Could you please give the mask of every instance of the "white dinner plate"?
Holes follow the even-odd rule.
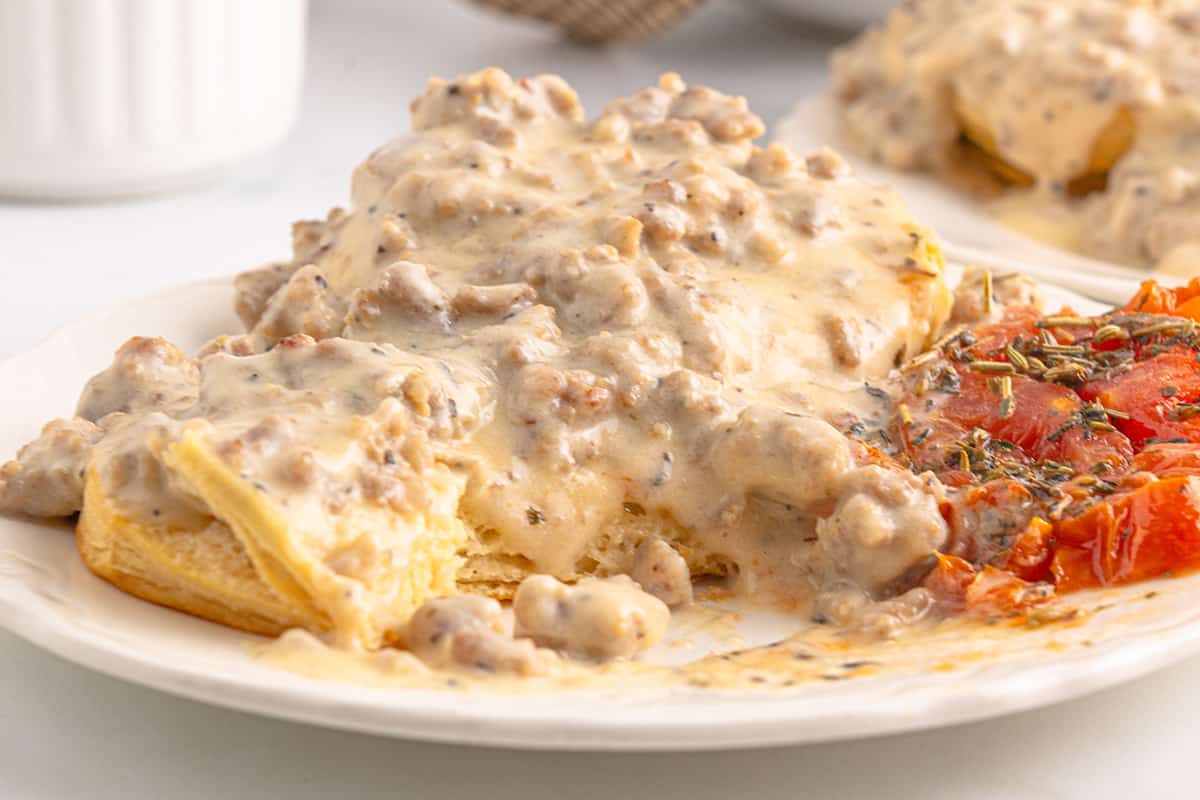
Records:
[[[1114,303],[1123,302],[1134,294],[1139,282],[1152,276],[1146,271],[1088,257],[1043,244],[1011,230],[994,218],[977,198],[926,172],[894,170],[857,154],[841,122],[835,99],[828,93],[801,100],[774,128],[774,137],[798,152],[808,152],[827,145],[836,150],[851,163],[857,173],[870,180],[893,185],[905,199],[914,218],[938,232],[948,258],[959,262],[977,264],[1003,271],[1022,271],[1097,299]]]
[[[804,683],[794,687],[737,691],[688,688],[599,691],[560,690],[523,694],[383,688],[307,678],[271,667],[251,655],[247,646],[256,638],[133,599],[91,575],[77,557],[70,530],[0,517],[0,625],[73,662],[137,683],[212,704],[322,725],[417,739],[526,748],[647,751],[734,748],[833,740],[928,728],[1003,714],[1059,701],[1142,675],[1200,650],[1200,575],[1069,597],[1070,603],[1095,610],[1072,624],[1021,631],[994,642],[983,641],[955,664],[945,647],[917,652],[908,669],[869,677]],[[54,415],[69,415],[85,377],[108,364],[112,352],[128,335],[162,334],[191,349],[218,332],[235,330],[229,281],[221,280],[172,289],[62,329],[33,351],[0,364],[1,461]],[[692,641],[692,650],[661,645],[652,658],[666,662],[699,656],[710,649],[763,644],[795,632],[803,623],[793,616],[748,611],[739,626],[740,641],[683,631]],[[1071,302],[1082,312],[1095,311],[1095,304],[1056,292],[1052,300]]]

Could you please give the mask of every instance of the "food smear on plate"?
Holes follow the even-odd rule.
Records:
[[[454,687],[492,680],[528,685],[586,686],[636,673],[695,686],[776,685],[829,675],[825,656],[844,664],[917,632],[952,640],[980,620],[1005,631],[1075,619],[1054,591],[1149,578],[1193,566],[1191,517],[1157,509],[1164,491],[1191,500],[1190,455],[1155,450],[1152,439],[1188,439],[1196,340],[1187,294],[1147,285],[1133,307],[1095,318],[1041,315],[1037,286],[1022,278],[972,271],[952,288],[935,237],[912,220],[892,189],[860,181],[832,151],[799,155],[778,144],[754,145],[764,126],[742,100],[665,75],[656,86],[611,102],[590,122],[570,86],[554,75],[518,80],[491,68],[452,80],[435,79],[412,105],[413,131],[378,149],[354,172],[351,207],[293,227],[293,258],[239,275],[234,303],[245,330],[217,337],[191,356],[163,338],[133,337],[83,389],[74,418],[54,420],[0,472],[0,510],[44,518],[78,516],[77,547],[91,571],[132,595],[242,630],[280,638],[263,653],[276,663],[358,661],[355,669]],[[656,671],[638,659],[666,637],[671,616],[696,603],[697,587],[795,613],[798,638]],[[1179,395],[1151,403],[1140,377],[1167,370]],[[871,672],[845,666],[836,679]]]
[[[895,9],[884,26],[870,30],[834,55],[834,82],[844,122],[853,140],[872,157],[894,168],[931,170],[955,182],[987,172],[1004,193],[989,202],[998,219],[1033,237],[1062,248],[1133,266],[1181,270],[1200,254],[1200,11],[1192,0],[1065,0],[998,0],[984,4],[962,0],[914,0]]]

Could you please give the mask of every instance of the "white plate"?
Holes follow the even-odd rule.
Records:
[[[926,728],[1003,714],[1059,701],[1136,677],[1200,650],[1200,576],[1140,585],[1104,594],[1072,596],[1081,604],[1130,599],[1065,630],[1021,632],[982,658],[947,673],[932,668],[943,656],[935,651],[908,673],[802,685],[789,690],[727,691],[683,689],[615,693],[560,691],[520,695],[497,693],[452,694],[437,691],[371,687],[310,679],[271,668],[247,654],[251,637],[136,600],[92,576],[77,557],[69,531],[0,517],[0,625],[71,661],[130,681],[213,704],[329,726],[418,739],[544,749],[665,750],[736,748],[832,740]],[[191,348],[220,331],[235,330],[229,281],[221,280],[171,290],[71,325],[31,352],[0,365],[1,458],[8,456],[50,416],[69,414],[84,378],[107,364],[114,348],[131,334],[157,332]],[[745,646],[775,640],[796,630],[799,620],[779,614],[749,613],[739,630]],[[1096,310],[1087,300],[1056,295],[1085,312]],[[675,661],[692,653],[664,649],[655,658]],[[1152,600],[1142,599],[1151,587],[1159,593]]]
[[[1122,303],[1134,295],[1139,282],[1151,276],[1148,272],[1113,263],[1090,258],[1043,244],[1014,232],[993,218],[976,198],[927,173],[894,170],[858,155],[842,125],[834,98],[826,93],[802,101],[775,127],[774,136],[800,153],[826,146],[835,149],[851,163],[857,173],[870,180],[891,184],[899,190],[916,219],[939,233],[948,258],[965,263],[979,264],[1006,271],[1023,271],[1042,279],[1070,288],[1087,296],[1115,303]]]

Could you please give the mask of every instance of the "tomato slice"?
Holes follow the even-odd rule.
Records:
[[[923,580],[922,586],[930,591],[941,605],[949,610],[961,611],[965,606],[967,589],[977,574],[977,570],[964,559],[935,552],[936,563]]]
[[[1160,576],[1170,572],[1200,567],[1200,476],[1178,476],[1150,482],[1132,491],[1115,495],[1073,518],[1060,520],[1054,527],[1056,550],[1051,569],[1058,589],[1065,592],[1095,586],[1128,583]]]
[[[1134,450],[1124,435],[1113,431],[1094,431],[1072,423],[1072,416],[1083,407],[1083,402],[1070,388],[1056,384],[1045,383],[1023,376],[1012,376],[1012,388],[1016,411],[1007,418],[1000,417],[999,397],[989,388],[987,377],[978,373],[964,371],[961,375],[960,393],[947,399],[940,410],[945,417],[968,429],[980,427],[994,437],[1016,444],[1026,456],[1037,461],[1052,460],[1071,464],[1079,471],[1087,471],[1102,461],[1114,468],[1125,467]]]
[[[1007,552],[1032,515],[1037,513],[1039,507],[1031,492],[1015,480],[997,479],[961,488],[945,505],[943,513],[950,531],[947,543],[942,549],[944,553],[962,558],[975,565],[994,563]]]
[[[1200,302],[1192,302],[1200,299],[1200,278],[1193,278],[1187,285],[1173,289],[1162,286],[1152,279],[1143,282],[1134,297],[1125,305],[1123,310],[1145,313],[1173,315],[1200,320]]]
[[[966,612],[979,616],[988,616],[1021,612],[1051,600],[1054,595],[1054,588],[1048,583],[1031,583],[1006,571],[990,566],[985,566],[967,588],[966,597]]]
[[[1104,406],[1129,414],[1129,419],[1112,420],[1139,450],[1151,439],[1167,440],[1178,439],[1200,442],[1200,414],[1180,405],[1200,401],[1200,364],[1192,351],[1179,349],[1170,351],[1134,365],[1129,371],[1107,381],[1096,381],[1081,387],[1080,394],[1086,399],[1098,399]]]
[[[1035,337],[1040,333],[1037,323],[1042,316],[1041,312],[1033,308],[1024,306],[1007,309],[1003,318],[997,322],[982,327],[972,332],[976,341],[968,350],[974,357],[987,359],[999,352],[1019,336],[1027,339]]]
[[[1134,457],[1130,470],[1150,472],[1161,478],[1194,475],[1200,475],[1200,444],[1190,443],[1166,443],[1150,445]]]
[[[944,483],[950,486],[960,486],[973,482],[971,472],[955,468],[955,464],[947,462],[947,456],[953,444],[964,439],[970,432],[962,425],[948,418],[940,411],[936,410],[930,414],[921,418],[920,423],[901,428],[900,435],[901,446],[915,471],[933,470]]]
[[[937,562],[923,583],[943,607],[972,616],[985,617],[1017,613],[1048,601],[1054,594],[1049,584],[1028,582],[1007,571],[988,566],[978,570],[961,558],[936,553]]]
[[[1053,534],[1053,524],[1039,517],[1033,517],[1014,541],[1002,568],[1025,580],[1038,582],[1052,580],[1051,567],[1055,552],[1055,540]]]

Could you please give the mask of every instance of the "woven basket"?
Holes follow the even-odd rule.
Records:
[[[591,43],[603,43],[641,40],[655,35],[666,29],[705,0],[474,0],[480,5],[512,14],[534,18],[551,23],[576,40]]]

